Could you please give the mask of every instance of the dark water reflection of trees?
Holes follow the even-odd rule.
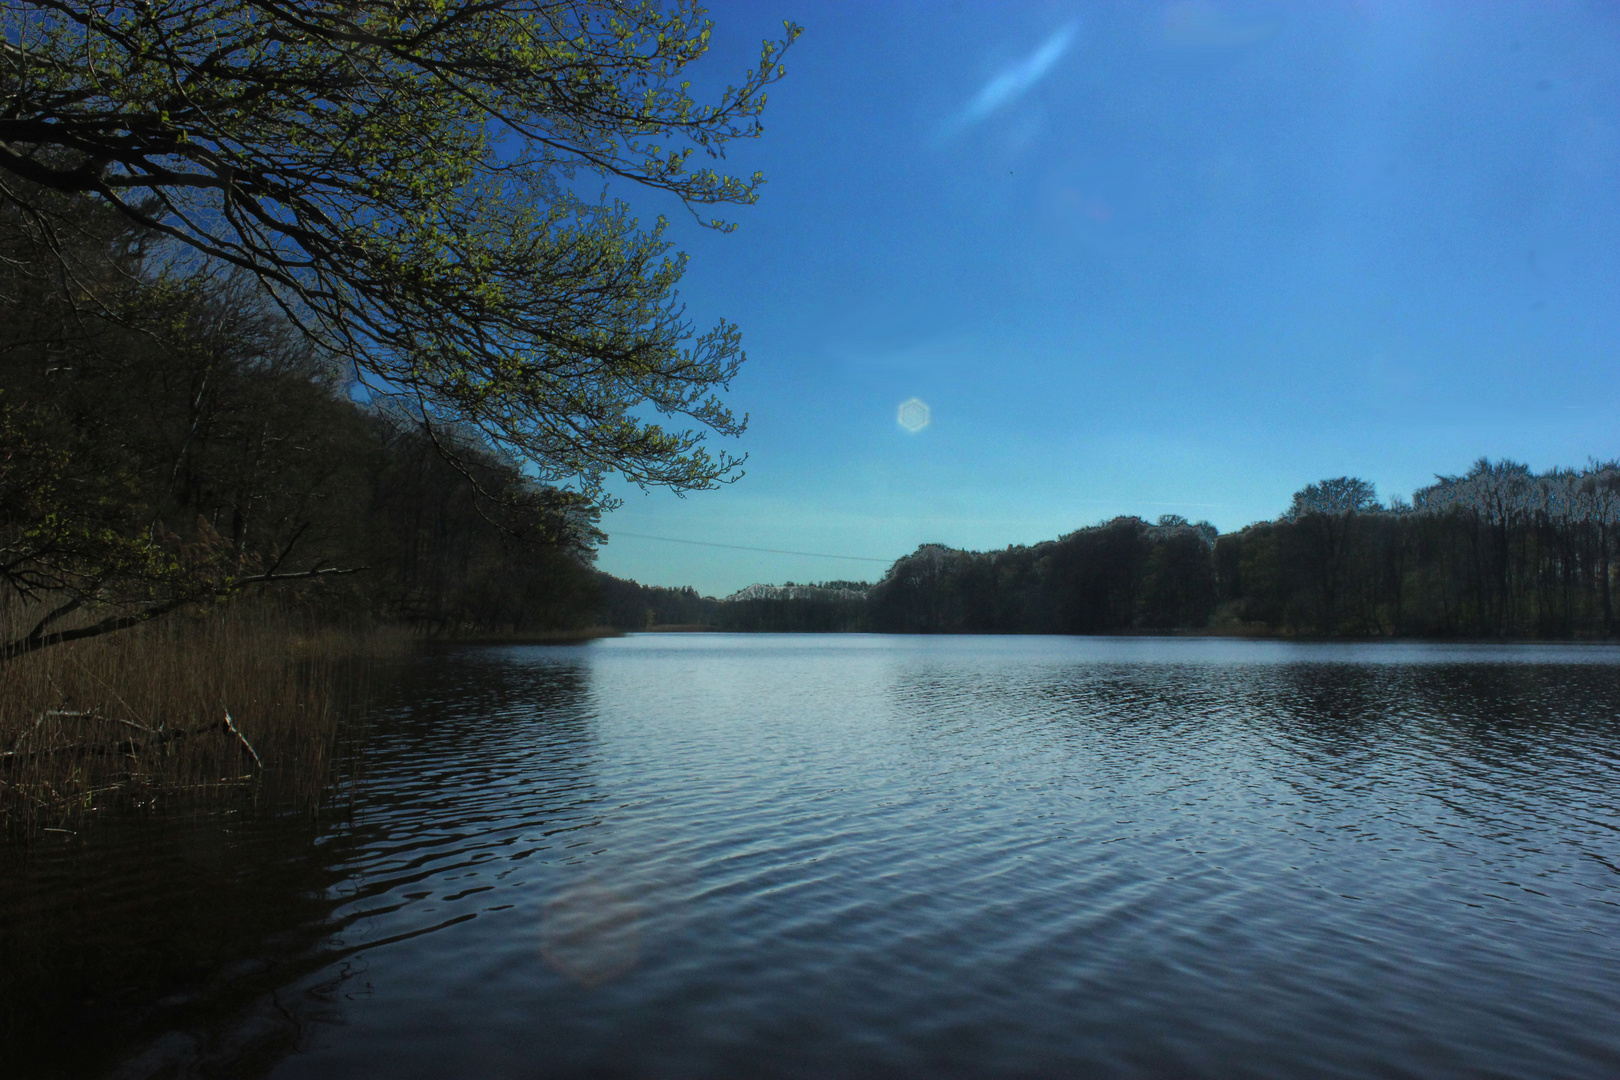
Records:
[[[414,664],[395,672],[356,766],[361,770],[317,813],[270,789],[235,801],[92,822],[74,834],[48,833],[30,849],[0,847],[0,1075],[21,1078],[198,1075],[256,1075],[267,1071],[320,1025],[341,1021],[345,995],[364,989],[365,949],[378,941],[345,942],[344,931],[364,908],[368,886],[363,853],[399,824],[394,815],[419,818],[432,830],[455,829],[454,795],[501,772],[501,755],[520,745],[530,765],[536,752],[564,757],[567,771],[586,758],[580,706],[587,696],[587,670],[579,664],[516,665],[462,661]],[[489,752],[488,723],[511,725],[512,735]],[[526,740],[523,728],[544,723],[549,737]],[[434,792],[450,770],[456,781]]]

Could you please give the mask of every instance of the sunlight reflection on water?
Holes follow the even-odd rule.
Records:
[[[164,870],[168,839],[106,850],[62,880],[41,875],[26,907],[0,906],[5,934],[27,924],[60,971],[73,967],[49,927],[71,927],[87,896],[123,906],[92,924],[131,929],[95,940],[96,961],[111,967],[207,935],[214,960],[187,959],[131,1021],[130,1059],[204,1072],[253,1052],[272,1076],[692,1076],[1620,1076],[1620,881],[1615,767],[1620,759],[1620,650],[1605,646],[1349,646],[1206,640],[646,635],[577,647],[461,649],[415,663],[375,728],[355,821],[310,835],[269,820],[207,842],[178,833],[172,851],[195,867],[189,877]],[[143,906],[178,914],[161,932]]]

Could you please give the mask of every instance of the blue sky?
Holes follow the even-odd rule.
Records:
[[[739,484],[685,497],[625,490],[598,565],[616,575],[723,595],[750,583],[879,577],[887,562],[928,541],[981,550],[1043,540],[1119,514],[1179,514],[1230,530],[1281,512],[1293,491],[1319,478],[1351,473],[1402,495],[1483,455],[1521,459],[1540,469],[1620,453],[1620,5],[1575,2],[899,3],[750,0],[714,5],[715,39],[695,83],[739,74],[788,17],[806,26],[769,101],[764,138],[732,151],[733,168],[767,173],[760,204],[735,213],[736,233],[710,234],[672,217],[674,239],[692,257],[681,295],[700,324],[721,316],[741,324],[749,359],[728,400],[751,420],[744,438],[716,442],[751,455]],[[881,560],[864,562],[673,543],[631,534]],[[931,423],[913,434],[897,422],[897,407],[914,397],[928,403]],[[646,217],[671,209],[639,197]]]

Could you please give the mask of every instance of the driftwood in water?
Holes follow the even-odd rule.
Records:
[[[0,767],[60,754],[77,754],[85,756],[131,756],[184,738],[216,732],[233,736],[247,751],[259,772],[263,770],[262,761],[253,746],[237,726],[227,710],[221,722],[188,728],[152,727],[122,718],[98,716],[94,711],[47,710],[43,712],[30,732],[19,738],[10,751],[0,752]],[[37,731],[48,717],[60,719],[80,719],[117,724],[141,732],[144,738],[131,738],[109,743],[79,743],[49,747],[24,752],[17,749],[23,739]]]
[[[252,758],[257,769],[262,772],[263,768],[262,761],[253,746],[235,724],[227,709],[224,715],[223,728],[236,736]]]

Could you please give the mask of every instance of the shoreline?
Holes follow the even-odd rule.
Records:
[[[647,634],[703,633],[749,635],[777,634],[787,636],[976,637],[1087,638],[1170,638],[1269,641],[1308,644],[1404,643],[1502,645],[1620,645],[1620,637],[1431,637],[1422,636],[1289,634],[1268,631],[1230,630],[1220,628],[1159,630],[1147,629],[1108,631],[1086,634],[983,630],[922,632],[860,630],[806,631],[730,629],[702,624],[659,625],[637,630],[621,630],[595,636],[612,637]],[[432,639],[451,642],[485,644],[522,643],[493,639]],[[553,643],[572,643],[570,639]]]
[[[425,636],[420,639],[424,644],[435,645],[563,645],[576,644],[600,639],[626,636],[627,631],[613,627],[595,626],[574,630],[563,630],[499,633],[476,633],[463,636],[457,635],[439,635]]]

